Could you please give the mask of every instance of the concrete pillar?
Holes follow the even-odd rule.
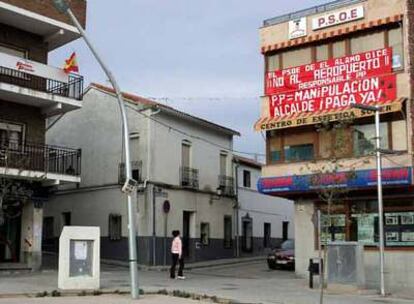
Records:
[[[314,226],[312,222],[312,216],[314,212],[314,206],[313,201],[305,200],[295,201],[295,262],[296,274],[302,277],[308,277],[308,269],[309,259],[318,256],[318,252],[315,249],[315,230]]]
[[[20,261],[24,263],[34,271],[40,270],[41,265],[41,259],[42,253],[41,249],[42,241],[43,208],[35,208],[34,202],[30,201],[24,205],[22,213],[21,232],[21,250]]]

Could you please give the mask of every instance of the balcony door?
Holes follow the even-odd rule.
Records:
[[[225,153],[220,153],[220,175],[222,176],[226,176],[227,174],[227,154]]]

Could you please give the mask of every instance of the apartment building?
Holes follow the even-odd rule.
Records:
[[[277,248],[285,240],[294,238],[294,224],[293,220],[294,210],[294,206],[292,201],[282,198],[265,195],[258,192],[257,187],[257,183],[261,175],[262,163],[252,159],[236,155],[234,158],[235,171],[237,175],[236,181],[237,187],[237,197],[238,207],[237,211],[238,227],[235,233],[239,236],[238,249],[239,256],[253,256],[264,255],[269,252],[272,248]]]
[[[169,249],[172,230],[180,229],[183,239],[184,251],[187,261],[199,261],[221,258],[233,257],[235,253],[235,197],[233,163],[233,136],[239,136],[238,132],[141,97],[124,93],[130,129],[132,175],[139,183],[138,191],[134,197],[137,222],[137,243],[139,264],[161,265],[170,263]],[[105,259],[127,261],[128,256],[126,196],[119,190],[125,179],[125,169],[122,147],[122,131],[117,101],[113,89],[97,84],[91,84],[85,93],[81,110],[66,114],[47,131],[47,143],[62,142],[67,145],[76,145],[82,149],[82,181],[78,184],[59,187],[47,204],[44,215],[48,233],[44,241],[44,250],[56,250],[56,242],[68,216],[72,225],[100,226],[101,230],[101,257]]]
[[[37,270],[41,265],[41,243],[43,231],[43,207],[48,198],[49,188],[60,184],[80,182],[80,164],[81,152],[75,147],[62,147],[57,139],[54,146],[45,144],[46,119],[51,116],[63,114],[82,107],[83,81],[82,75],[66,74],[62,69],[48,65],[48,53],[80,37],[78,30],[70,24],[68,20],[55,10],[51,1],[1,0],[0,5],[0,269],[24,269]],[[76,15],[84,26],[86,19],[86,0],[73,0],[71,2]]]
[[[364,267],[367,287],[379,287],[378,218],[376,177],[374,112],[357,109],[351,105],[358,103],[381,106],[381,148],[398,152],[382,156],[383,176],[385,239],[385,275],[387,291],[401,291],[414,285],[414,210],[412,170],[413,160],[412,84],[413,80],[413,1],[399,0],[342,0],[265,20],[260,31],[260,44],[265,63],[264,84],[265,90],[261,105],[261,116],[254,128],[266,135],[267,163],[262,170],[262,176],[258,183],[259,191],[265,194],[285,197],[295,201],[296,274],[306,277],[309,258],[316,257],[319,237],[313,220],[318,209],[325,215],[322,224],[329,227],[327,238],[332,242],[357,242],[364,246]],[[330,187],[346,190],[340,201],[334,205],[332,218],[327,218],[327,206],[318,193]],[[333,163],[340,164],[334,171],[325,170]],[[312,183],[318,175],[318,184]]]

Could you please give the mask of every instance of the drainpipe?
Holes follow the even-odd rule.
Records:
[[[162,110],[158,109],[157,110],[148,114],[147,119],[147,177],[144,184],[146,190],[147,183],[151,181],[151,163],[152,159],[151,154],[151,123],[152,125],[151,118],[152,116],[158,114]],[[148,194],[152,193],[152,252],[152,262],[155,267],[156,261],[156,253],[155,255],[156,249],[156,210],[155,206],[156,202],[155,191],[155,186],[153,183],[152,187],[152,191],[148,191]],[[149,197],[148,202],[150,198]]]
[[[240,257],[239,242],[239,211],[240,207],[238,197],[238,186],[239,188],[238,179],[238,173],[239,165],[237,161],[238,160],[233,160],[233,161],[235,165],[235,210],[235,220],[236,224],[235,228],[236,248],[236,257]]]

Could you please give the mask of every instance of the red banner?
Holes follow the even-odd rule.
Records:
[[[349,108],[351,104],[358,103],[367,104],[388,102],[396,99],[396,77],[392,72],[392,48],[378,50],[301,66],[267,73],[266,78],[266,95],[270,95],[270,117],[285,117],[305,112],[316,112],[343,109]]]

